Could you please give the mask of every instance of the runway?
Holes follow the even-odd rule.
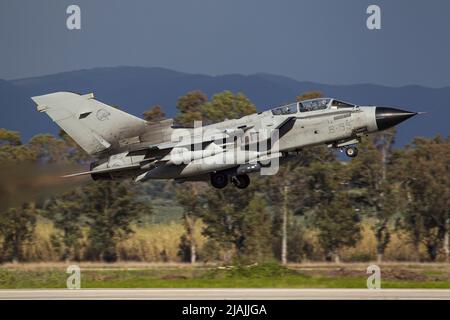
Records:
[[[0,299],[36,299],[65,300],[69,299],[96,300],[122,299],[141,300],[233,300],[311,300],[315,299],[338,300],[366,300],[370,299],[385,300],[408,300],[413,299],[450,300],[450,290],[446,289],[380,289],[376,290],[362,289],[244,289],[225,289],[81,289],[77,290],[61,289],[23,290],[0,290]]]

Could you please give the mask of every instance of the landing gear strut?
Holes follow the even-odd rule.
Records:
[[[357,148],[353,146],[350,146],[345,149],[345,152],[347,156],[352,158],[357,156],[358,152],[358,149]]]
[[[211,182],[212,186],[218,189],[221,189],[227,186],[228,182],[228,175],[227,175],[223,173],[217,172],[211,174]]]
[[[228,174],[221,172],[217,172],[210,175],[211,185],[216,188],[219,189],[225,188],[230,180],[233,184],[233,185],[239,189],[244,189],[248,187],[250,183],[250,179],[248,175],[246,174],[240,174],[233,176],[230,178]]]
[[[236,176],[232,178],[232,182],[236,187],[240,189],[244,189],[248,187],[250,183],[250,179],[248,175],[246,174],[239,174],[241,175],[236,175]]]

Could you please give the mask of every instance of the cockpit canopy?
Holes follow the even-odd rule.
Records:
[[[354,108],[355,106],[355,105],[345,102],[344,102],[337,100],[333,99],[331,104],[331,108]]]
[[[297,113],[298,111],[298,103],[292,103],[287,105],[286,105],[272,109],[273,116],[274,115],[283,115]]]
[[[273,115],[286,115],[295,113],[300,112],[305,112],[329,109],[354,108],[355,105],[345,102],[340,101],[335,99],[327,98],[317,98],[315,99],[305,100],[301,102],[292,103],[275,108],[271,110]]]
[[[331,99],[327,98],[317,98],[319,99],[314,99],[302,101],[300,104],[300,112],[304,112],[320,110],[328,108]]]

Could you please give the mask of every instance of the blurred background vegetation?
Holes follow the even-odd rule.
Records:
[[[178,185],[171,181],[150,181],[137,185],[129,181],[90,181],[87,177],[71,180],[59,178],[61,174],[87,167],[91,159],[62,131],[58,138],[48,134],[36,135],[26,143],[22,142],[19,132],[0,128],[0,262],[104,261],[187,262],[243,263],[268,262],[294,263],[316,261],[354,262],[377,261],[449,261],[450,203],[450,137],[416,138],[403,148],[395,148],[395,128],[364,138],[358,157],[351,160],[345,159],[326,147],[309,148],[282,164],[279,173],[274,176],[253,175],[250,187],[244,190],[229,187],[217,190],[202,182],[186,182]],[[243,94],[224,91],[209,98],[201,91],[191,91],[178,99],[176,124],[190,125],[195,119],[210,123],[254,113],[257,109]],[[165,118],[162,106],[152,106],[143,115],[147,121],[157,121]],[[320,92],[308,92],[297,96],[298,100],[321,96]]]

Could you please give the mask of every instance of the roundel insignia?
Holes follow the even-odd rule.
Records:
[[[110,113],[106,110],[104,109],[100,109],[96,112],[96,116],[99,121],[109,120]]]

